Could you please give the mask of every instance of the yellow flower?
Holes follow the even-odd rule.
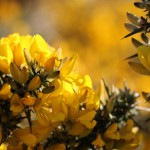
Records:
[[[49,124],[49,126],[44,126],[40,125],[37,121],[32,121],[32,134],[36,137],[37,141],[37,143],[39,143],[45,140],[50,134],[52,130],[52,128]],[[24,130],[28,130],[30,133],[30,128],[28,126],[28,128]]]
[[[37,34],[38,35],[33,36],[33,37],[28,35],[24,36],[21,36],[17,33],[13,34],[10,34],[8,37],[0,39],[0,71],[2,71],[4,73],[9,73],[9,67],[11,62],[12,62],[20,68],[27,66],[28,62],[27,61],[26,63],[27,59],[25,55],[25,52],[29,54],[33,62],[33,59],[38,62],[39,65],[41,66],[45,66],[45,68],[48,72],[49,71],[55,67],[57,67],[60,65],[60,61],[58,59],[58,55],[55,49],[54,48],[49,46],[41,36]]]
[[[29,95],[31,94],[27,93],[26,93],[24,98],[21,98],[22,105],[23,104],[29,106],[33,106],[35,104],[36,98]]]
[[[24,53],[25,50],[29,52],[30,47],[31,43],[31,42],[33,39],[33,37],[28,35],[24,36],[20,36],[20,40],[17,42],[16,43],[12,49],[13,52],[14,62],[17,66],[26,66],[27,62],[26,64],[26,61]]]
[[[14,48],[13,52],[14,62],[17,66],[25,66],[26,65],[26,61],[24,55],[24,49],[21,44],[20,42],[19,44],[15,45]]]
[[[115,147],[116,149],[123,150],[134,150],[138,148],[142,140],[142,135],[138,133],[135,133],[135,134],[134,138],[130,140],[126,140],[118,141],[119,142],[114,144],[117,145]]]
[[[32,124],[32,132],[31,134],[30,127],[27,127],[23,129],[18,129],[13,132],[12,135],[8,141],[10,145],[14,146],[18,146],[18,144],[20,143],[23,143],[30,147],[34,147],[37,143],[44,141],[50,134],[51,130],[51,127],[49,126],[45,127],[44,125],[44,127],[40,125],[37,121],[33,121]],[[15,145],[13,144],[17,143],[19,143],[17,144]]]
[[[90,108],[93,109],[93,108],[98,106],[98,101],[99,103],[98,97],[96,95],[95,91],[93,89],[91,80],[89,76],[87,75],[84,76],[79,74],[71,73],[71,74],[61,77],[60,76],[60,80],[62,87],[62,91],[61,93],[64,97],[65,102],[68,106],[69,105],[73,103],[75,104],[84,103],[88,105],[86,105],[90,110]]]
[[[82,137],[90,133],[91,130],[95,127],[96,123],[96,121],[94,119],[96,112],[94,111],[83,110],[79,110],[79,106],[73,106],[73,103],[68,109],[68,119],[70,122],[69,129],[69,133],[72,135],[81,135]]]
[[[100,148],[104,146],[105,144],[105,143],[101,137],[100,133],[99,135],[98,133],[97,137],[91,144],[97,147],[98,148]]]
[[[87,110],[83,111],[80,112],[78,118],[77,116],[77,121],[78,121],[87,128],[90,129],[94,128],[96,124],[96,122],[97,121],[93,120],[95,116],[96,112],[94,111],[85,111]]]
[[[0,98],[5,99],[10,98],[12,94],[11,91],[11,86],[7,83],[5,83],[0,90]]]
[[[96,123],[94,119],[96,113],[95,111],[96,105],[97,107],[98,98],[95,93],[92,87],[91,79],[86,75],[87,76],[82,76],[78,74],[73,74],[73,73],[66,76],[60,77],[60,79],[55,80],[54,85],[55,85],[55,89],[52,93],[48,94],[43,94],[41,101],[40,107],[37,111],[36,109],[38,121],[42,124],[46,126],[46,125],[50,124],[55,126],[56,123],[59,124],[62,122],[70,122],[69,127],[69,133],[73,135],[80,135],[84,133],[84,135],[88,134],[95,127]],[[82,110],[79,109],[79,106],[85,104],[85,106],[87,102],[87,108]]]
[[[7,150],[7,146],[5,144],[1,144],[0,146],[0,150]]]
[[[37,34],[37,36],[36,34],[33,38],[33,41],[31,42],[30,51],[29,49],[31,56],[40,64],[38,65],[44,66],[44,64],[50,57],[55,50],[54,48],[48,46],[48,45],[45,41],[41,36]]]
[[[8,43],[0,43],[0,71],[2,71],[4,73],[9,73],[9,69],[10,63],[11,63],[13,59],[13,55],[10,47]]]
[[[109,126],[104,135],[105,135],[106,138],[110,139],[114,139],[119,140],[120,138],[120,133],[117,131],[118,127],[116,123],[113,123],[113,124]]]
[[[17,33],[12,34],[8,35],[7,39],[5,38],[3,39],[6,39],[1,41],[9,43],[10,46],[13,52],[15,46],[18,45],[19,41],[20,43],[20,35]]]
[[[21,100],[19,96],[17,95],[19,94],[14,94],[10,101],[10,106],[11,104],[10,109],[14,114],[22,113],[21,112],[23,111],[24,107],[22,103],[21,104]]]
[[[121,139],[128,140],[134,139],[135,135],[132,131],[134,124],[132,120],[128,120],[126,124],[126,126],[122,127],[119,132],[120,132],[121,138]]]
[[[44,126],[50,125],[59,124],[63,121],[64,121],[68,113],[67,108],[63,101],[62,100],[62,96],[53,97],[49,97],[48,94],[46,97],[46,95],[42,97],[41,101],[44,101],[44,103],[40,105],[42,105],[40,109],[38,109],[36,113],[37,113],[37,118],[40,124]]]
[[[28,51],[29,51],[33,38],[32,36],[28,35],[24,36],[21,36],[20,39],[20,43],[23,50],[26,49]]]
[[[74,57],[72,57],[65,62],[60,71],[60,75],[62,76],[70,74],[72,70],[75,63],[76,57],[75,55]]]

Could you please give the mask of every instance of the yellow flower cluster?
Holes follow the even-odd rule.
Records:
[[[140,133],[135,132],[136,130],[136,128],[133,128],[133,122],[132,120],[128,120],[126,125],[122,127],[122,128],[118,130],[118,127],[116,123],[111,124],[107,129],[104,135],[103,140],[100,134],[97,135],[97,138],[91,143],[94,145],[98,148],[100,148],[104,146],[106,146],[106,150],[118,149],[121,150],[128,150],[126,149],[135,150],[139,145],[139,141],[140,143],[142,136],[138,134]]]
[[[10,35],[6,38],[1,38],[0,41],[0,50],[1,48],[0,57],[0,71],[2,71],[4,73],[9,73],[10,71],[10,66],[12,62],[16,64],[15,65],[21,68],[26,67],[28,62],[27,63],[25,57],[27,57],[27,56],[24,56],[24,51],[28,51],[26,52],[30,54],[30,56],[28,55],[28,57],[31,57],[30,59],[31,59],[30,61],[36,60],[37,61],[39,65],[43,66],[47,69],[50,70],[51,68],[58,64],[55,63],[57,56],[55,49],[51,47],[49,47],[42,37],[40,35],[36,35],[33,37],[28,35],[26,36],[21,36],[18,34],[14,34]]]
[[[29,36],[31,35],[21,36],[18,34],[12,34],[5,38],[0,38],[0,115],[1,119],[0,124],[0,137],[1,143],[7,143],[6,146],[2,144],[3,149],[14,150],[23,150],[25,149],[30,150],[35,149],[42,150],[46,149],[51,150],[62,150],[76,148],[82,148],[88,149],[89,147],[96,149],[105,147],[108,150],[115,148],[120,150],[133,149],[139,145],[139,136],[135,133],[132,132],[133,127],[133,123],[130,119],[123,128],[119,128],[117,123],[111,120],[111,112],[108,114],[107,106],[102,108],[100,104],[100,90],[94,90],[91,79],[88,75],[82,75],[72,71],[76,59],[76,55],[68,59],[63,57],[60,49],[55,49],[47,44],[43,38],[39,35]],[[86,139],[88,143],[85,147]]]
[[[4,136],[1,131],[1,140],[7,140],[8,144],[8,149],[18,149],[24,144],[31,148],[35,146],[46,139],[54,129],[61,127],[62,125],[66,125],[68,134],[76,136],[76,135],[85,136],[90,133],[97,123],[94,119],[96,111],[99,107],[99,101],[98,92],[94,91],[92,85],[92,81],[88,75],[82,75],[72,72],[75,61],[75,56],[69,59],[63,59],[62,57],[61,50],[56,50],[52,47],[50,47],[40,35],[30,36],[21,36],[18,34],[12,34],[5,38],[0,38],[0,74],[1,84],[0,95],[1,101],[6,101],[10,103],[10,112],[13,116],[11,119],[22,116],[22,118],[26,118],[27,122],[19,121],[21,129],[5,129],[11,131],[8,136]],[[8,123],[10,121],[7,117],[4,123]],[[6,114],[8,118],[10,114]]]

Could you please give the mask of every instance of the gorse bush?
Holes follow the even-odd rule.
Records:
[[[125,86],[124,90],[118,89],[117,88],[109,89],[106,83],[100,84],[97,90],[93,90],[92,82],[89,76],[76,73],[72,71],[75,61],[76,56],[69,58],[64,58],[60,49],[51,48],[40,35],[30,36],[21,36],[18,34],[13,34],[0,39],[0,120],[0,139],[3,147],[9,149],[60,149],[100,149],[100,148],[108,150],[115,149],[123,150],[128,149],[134,149],[139,146],[141,135],[135,130],[132,118],[136,113],[135,107],[138,94],[132,92]],[[101,91],[103,85],[105,87],[108,97],[101,101]]]
[[[0,133],[1,149],[16,150],[86,150],[134,150],[138,148],[141,142],[142,137],[134,123],[134,116],[138,114],[136,107],[137,103],[136,100],[139,96],[137,92],[132,92],[125,83],[124,89],[121,89],[114,87],[109,88],[104,80],[101,80],[96,90],[93,88],[92,81],[89,75],[83,75],[72,70],[76,61],[76,55],[70,58],[64,57],[60,48],[56,49],[48,45],[44,39],[39,34],[32,36],[30,35],[22,36],[16,33],[0,39]],[[126,28],[131,32],[123,38],[131,36],[142,31],[141,35],[143,42],[141,42],[133,38],[132,37],[132,42],[137,49],[137,53],[127,58],[133,61],[128,62],[132,68],[137,72],[146,75],[150,75],[149,40],[147,35],[150,30],[149,15],[150,17],[150,1],[143,0],[143,1],[134,3],[136,7],[144,9],[146,13],[146,17],[138,17],[131,13],[126,13],[130,23],[125,23]],[[143,92],[144,97],[149,100],[149,93]],[[105,89],[105,94],[103,93],[103,89]]]

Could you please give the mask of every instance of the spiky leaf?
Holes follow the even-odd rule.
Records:
[[[127,12],[127,17],[129,21],[135,25],[140,26],[140,21],[141,19],[135,15],[129,12]]]
[[[143,3],[141,2],[135,2],[134,4],[137,8],[144,9],[145,7]]]
[[[150,73],[141,63],[133,62],[129,62],[129,64],[134,71],[141,74],[146,75],[150,75]]]
[[[133,35],[142,31],[144,31],[144,28],[142,27],[137,29],[136,29],[132,32],[131,32],[124,37],[125,38],[129,37],[129,36]]]
[[[149,39],[148,38],[143,32],[141,35],[142,40],[146,43],[148,44]]]
[[[130,23],[126,23],[124,24],[127,30],[131,32],[135,30],[136,29],[138,29],[138,27]]]
[[[133,55],[126,58],[125,60],[126,60],[138,57],[138,54],[137,53]]]
[[[133,38],[132,39],[132,44],[137,48],[140,46],[144,46],[142,45],[144,44],[139,41]]]

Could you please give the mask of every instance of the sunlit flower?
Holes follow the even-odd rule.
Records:
[[[46,61],[51,56],[55,49],[51,47],[48,46],[48,45],[43,38],[39,35],[35,35],[33,38],[33,41],[31,43],[30,50],[29,50],[32,57],[41,65],[43,65]]]
[[[76,56],[72,57],[65,62],[60,71],[60,75],[62,76],[70,74],[74,66],[76,58]]]
[[[10,64],[13,60],[13,55],[10,47],[8,43],[0,43],[0,71],[2,71],[4,73],[8,73],[9,72],[9,68]]]
[[[69,134],[76,135],[84,135],[89,134],[91,130],[95,127],[96,123],[94,119],[96,113],[96,109],[98,105],[98,96],[95,95],[97,95],[93,89],[90,77],[86,75],[87,76],[82,76],[78,74],[71,74],[67,76],[64,76],[54,82],[55,88],[55,89],[51,94],[43,95],[41,101],[41,108],[37,110],[37,116],[38,120],[41,124],[46,125],[50,124],[55,126],[56,123],[59,124],[62,122],[67,123],[68,129]],[[80,105],[85,105],[86,107],[82,109],[80,109]]]
[[[28,36],[21,36],[17,33],[9,35],[8,37],[0,39],[0,48],[3,52],[0,52],[0,61],[2,61],[0,68],[1,73],[0,76],[1,81],[0,96],[0,114],[2,122],[0,138],[2,143],[6,142],[8,146],[8,150],[18,149],[22,150],[23,149],[32,150],[36,148],[37,150],[52,149],[57,149],[64,150],[68,148],[72,149],[80,147],[80,144],[86,147],[84,143],[87,139],[89,145],[97,149],[109,145],[110,149],[114,147],[119,147],[127,146],[132,148],[137,146],[140,140],[136,139],[136,134],[132,131],[133,123],[130,119],[126,126],[119,129],[119,124],[112,122],[112,114],[108,110],[107,104],[100,107],[100,99],[101,93],[100,87],[98,90],[94,90],[90,76],[73,72],[76,56],[69,58],[63,58],[60,50],[56,50],[48,45],[44,39],[40,35]],[[109,97],[112,96],[106,85],[105,87]],[[119,141],[123,141],[123,145],[117,145]]]
[[[35,104],[36,98],[31,96],[29,93],[26,93],[24,98],[21,98],[21,103],[28,106],[33,106]]]

